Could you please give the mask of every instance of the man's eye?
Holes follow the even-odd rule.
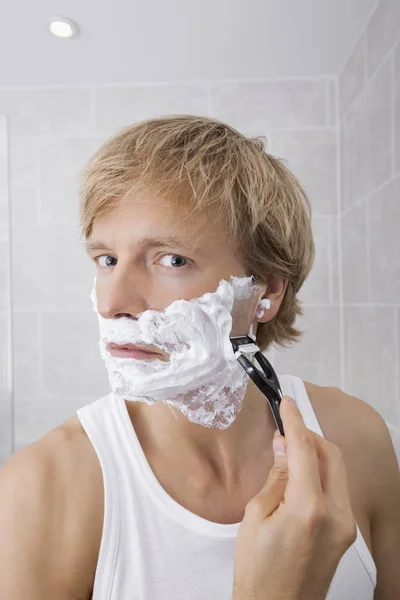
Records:
[[[101,267],[105,267],[114,266],[118,263],[116,258],[109,255],[102,255],[100,256],[99,256],[95,259],[97,264]]]
[[[169,254],[171,255],[166,255],[162,257],[159,261],[163,266],[172,267],[182,267],[184,266],[188,263],[187,259],[183,257],[184,256]]]

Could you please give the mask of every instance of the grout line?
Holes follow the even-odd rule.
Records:
[[[390,55],[396,51],[397,47],[400,43],[400,38],[399,36],[391,47],[381,59],[381,61],[375,69],[369,76],[369,80],[372,80],[383,65],[387,60],[390,60]]]
[[[330,112],[330,80],[327,79],[325,86],[325,97],[326,103],[325,101],[326,107],[326,121],[327,125],[331,125]]]
[[[333,77],[336,75],[321,75],[297,76],[283,75],[278,77],[223,78],[211,79],[208,78],[188,80],[190,79],[166,81],[108,82],[107,83],[94,81],[83,83],[73,83],[32,85],[0,86],[0,92],[5,91],[19,91],[50,90],[80,89],[101,88],[120,88],[153,87],[191,86],[196,85],[206,85],[210,82],[220,84],[254,83],[295,82],[317,82],[321,83],[325,81],[327,77]]]
[[[339,316],[340,338],[340,377],[342,390],[345,390],[345,350],[344,327],[344,307],[343,284],[343,268],[342,245],[342,221],[343,217],[342,210],[342,192],[341,153],[341,123],[340,116],[339,93],[340,83],[339,76],[336,81],[336,87],[335,91],[336,95],[336,174],[337,200],[337,211],[338,215],[336,223],[336,230],[338,255],[337,259],[338,263],[339,287]]]
[[[359,34],[356,38],[355,42],[343,66],[339,71],[338,75],[339,79],[347,65],[362,37],[366,31],[373,15],[379,3],[379,0],[375,0],[375,2],[372,8],[369,12],[361,29]]]
[[[329,237],[329,279],[328,277],[329,285],[329,299],[331,304],[334,305],[333,294],[333,287],[334,289],[333,280],[333,251],[332,253],[333,247],[333,219],[328,219]]]
[[[41,147],[40,140],[39,136],[35,136],[34,140],[35,142],[35,183],[36,197],[35,216],[35,220],[33,224],[27,224],[30,226],[34,225],[35,226],[39,225],[40,221],[41,205],[41,196],[40,173],[40,159]],[[19,224],[13,224],[13,227],[17,227]]]
[[[365,209],[366,231],[366,251],[367,273],[367,282],[368,302],[371,303],[372,301],[372,289],[371,266],[371,262],[370,239],[370,218],[369,201],[368,197],[365,201]]]
[[[356,303],[352,302],[345,302],[344,305],[349,307],[356,308],[392,308],[400,306],[396,303],[392,303],[372,302],[363,302],[365,303],[359,302]]]
[[[353,101],[347,108],[344,112],[342,116],[341,115],[342,120],[347,118],[348,115],[357,103],[362,95],[364,93],[370,90],[374,80],[378,75],[380,70],[385,66],[386,62],[390,60],[390,56],[392,52],[397,44],[397,41],[396,44],[384,57],[381,62],[375,70],[366,80],[363,88],[357,95],[353,100]]]
[[[38,226],[43,224],[42,219],[43,211],[41,178],[42,156],[42,148],[41,137],[37,135],[37,141],[36,145],[37,149],[36,176],[36,185],[38,197],[37,202],[37,214],[36,218]]]
[[[40,397],[43,398],[43,348],[42,339],[43,323],[42,318],[43,314],[40,310],[36,312],[37,320],[37,333],[38,355],[38,392]]]
[[[363,202],[370,200],[373,196],[383,190],[387,186],[389,185],[397,178],[398,174],[393,175],[391,177],[375,188],[370,191],[365,195],[355,201],[356,202],[342,211],[342,216],[343,216],[350,212],[355,208],[363,204]]]
[[[7,160],[6,171],[6,188],[8,212],[8,225],[9,229],[8,236],[8,256],[9,270],[7,278],[8,282],[8,305],[9,309],[8,328],[8,354],[9,358],[8,365],[8,376],[9,392],[8,396],[10,405],[9,441],[10,439],[9,449],[12,455],[15,445],[15,401],[14,378],[13,329],[13,296],[12,292],[13,286],[12,263],[12,244],[13,240],[11,222],[12,215],[11,206],[11,162],[10,145],[11,139],[9,135],[9,119],[5,116],[6,140],[6,154]]]
[[[400,324],[399,320],[400,316],[400,306],[395,309],[395,317],[394,322],[395,330],[394,334],[395,338],[395,359],[396,371],[395,375],[396,379],[395,386],[395,391],[396,397],[394,400],[397,404],[400,400],[400,364],[399,366],[400,359],[400,341],[399,328]],[[400,421],[399,426],[400,428]]]
[[[392,178],[395,174],[396,170],[395,160],[396,144],[395,117],[395,56],[393,51],[390,63],[390,90],[391,98],[390,107],[391,129],[391,168]]]

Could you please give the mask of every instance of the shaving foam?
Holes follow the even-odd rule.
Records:
[[[257,318],[261,318],[266,310],[269,310],[271,307],[271,301],[268,299],[264,299],[259,301],[256,314]]]
[[[91,295],[94,309],[98,317],[100,332],[100,351],[108,371],[112,392],[126,400],[141,401],[150,404],[161,401],[177,408],[193,422],[222,430],[230,426],[241,409],[248,381],[247,375],[235,358],[230,339],[232,327],[232,310],[235,299],[243,300],[253,295],[255,286],[251,277],[231,277],[229,281],[221,280],[216,291],[191,300],[176,300],[163,311],[147,310],[134,317],[104,318],[98,313],[95,287]],[[169,354],[169,360],[154,359],[147,360],[113,357],[108,350],[108,343],[150,345],[155,346]]]

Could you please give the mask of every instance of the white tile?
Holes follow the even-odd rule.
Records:
[[[391,175],[391,156],[392,138],[390,79],[390,64],[387,60],[379,71],[355,102],[343,120],[341,150],[342,148],[343,209],[348,208],[386,181]]]
[[[370,250],[372,293],[372,302],[400,303],[400,176],[369,198],[370,238]]]
[[[298,325],[304,333],[300,342],[288,349],[277,349],[274,358],[277,371],[282,374],[286,373],[296,375],[307,381],[321,385],[329,385],[340,386],[341,381],[340,372],[340,319],[339,308],[334,306],[329,307],[305,307],[304,316],[299,319]]]
[[[77,409],[93,401],[93,398],[86,398],[82,396],[77,398],[53,396],[49,398],[31,396],[28,398],[24,396],[15,398],[15,451],[22,449],[42,437],[51,430],[57,427],[76,414]]]
[[[38,164],[38,142],[37,138],[12,138],[10,141],[10,186],[11,208],[11,216],[13,224],[32,224],[37,222],[37,217],[39,197]]]
[[[8,142],[6,124],[4,117],[0,114],[0,227],[8,226],[9,222],[10,204],[9,200],[8,177],[9,158],[8,147]]]
[[[322,80],[309,81],[299,80],[284,80],[282,81],[248,82],[216,82],[211,85],[211,107],[213,116],[237,128],[245,133],[263,134],[275,128],[293,129],[304,127],[324,125],[327,123],[326,96],[326,81]]]
[[[395,139],[395,155],[394,159],[395,167],[395,172],[400,174],[400,43],[394,55],[394,63],[395,73],[394,90],[395,118],[394,131]]]
[[[0,138],[2,141],[8,139],[8,121],[6,115],[0,114]]]
[[[367,254],[367,235],[366,202],[353,208],[342,216],[342,263],[343,291],[343,301],[346,303],[365,303],[369,301],[369,278]]]
[[[288,161],[288,166],[298,178],[311,200],[314,215],[337,214],[337,139],[336,132],[332,129],[321,130],[291,131],[274,132],[270,137],[270,152]]]
[[[53,310],[90,311],[91,307],[89,297],[95,272],[93,263],[88,259],[79,240],[79,232],[77,227],[69,226],[39,226],[35,227],[23,226],[13,227],[12,238],[13,305],[15,311],[22,312]]]
[[[53,396],[66,397],[100,397],[106,395],[110,390],[106,369],[100,355],[98,344],[99,334],[97,319],[94,311],[85,313],[43,313],[42,318],[43,389],[44,397],[49,398]]]
[[[364,34],[360,39],[357,45],[351,55],[343,71],[340,76],[339,83],[340,114],[343,115],[363,89],[365,85],[366,65],[366,39]]]
[[[1,227],[0,225],[0,311],[10,310],[10,291],[9,287],[10,265],[10,245],[9,228]]]
[[[189,114],[204,115],[208,114],[208,90],[206,84],[165,84],[161,85],[120,87],[99,87],[95,89],[95,120],[97,132],[101,134],[114,134],[120,129],[142,120],[170,114]]]
[[[22,136],[46,134],[80,134],[91,133],[92,128],[91,119],[91,89],[70,88],[26,89],[0,89],[0,113],[6,114],[9,118],[10,136]]]
[[[13,349],[13,379],[14,393],[16,397],[26,397],[28,402],[31,397],[39,397],[41,393],[40,381],[41,363],[41,346],[39,338],[39,317],[37,313],[19,313],[13,315],[12,345]]]
[[[394,423],[399,421],[400,411],[398,400],[396,396],[396,357],[395,346],[396,342],[395,323],[395,307],[352,307],[344,306],[344,341],[345,391],[362,399],[370,404],[389,422]]]
[[[316,254],[315,261],[310,276],[309,276],[299,294],[300,300],[306,303],[324,303],[329,304],[331,301],[331,280],[332,274],[331,270],[332,240],[330,218],[322,217],[313,219],[313,233],[316,250]]]
[[[40,222],[47,224],[61,224],[78,223],[79,219],[78,180],[80,170],[89,159],[99,148],[103,140],[99,138],[74,138],[42,138],[40,144],[40,183],[41,189]]]
[[[331,258],[332,264],[332,300],[333,304],[341,304],[341,292],[340,288],[341,284],[341,259],[340,242],[341,216],[330,217],[331,224],[332,240],[332,254]]]
[[[12,452],[12,394],[11,361],[10,349],[11,347],[11,320],[9,311],[0,311],[0,468],[10,456]]]
[[[367,37],[367,55],[368,75],[371,75],[381,63],[385,56],[400,38],[400,2],[397,0],[381,0],[377,3],[377,7],[369,22],[366,33]]]
[[[337,80],[331,80],[328,82],[329,86],[328,90],[329,98],[329,125],[336,125],[337,117]]]

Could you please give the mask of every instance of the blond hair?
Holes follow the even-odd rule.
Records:
[[[267,153],[265,149],[265,137],[248,138],[231,127],[212,118],[187,115],[175,115],[145,121],[130,126],[105,143],[82,171],[80,192],[82,235],[89,238],[95,218],[113,209],[134,189],[148,189],[168,199],[179,198],[189,204],[192,210],[212,209],[217,211],[217,221],[223,224],[241,252],[246,273],[254,275],[258,281],[267,283],[271,276],[278,276],[288,283],[278,314],[271,321],[258,325],[257,342],[263,350],[271,344],[286,345],[297,340],[302,333],[295,327],[296,317],[302,313],[297,294],[311,270],[314,258],[314,246],[311,224],[311,206],[306,194],[296,178],[279,159]]]

